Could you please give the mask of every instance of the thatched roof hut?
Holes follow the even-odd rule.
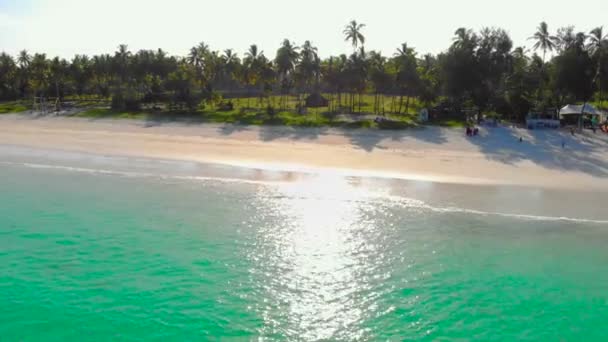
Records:
[[[329,101],[320,94],[318,93],[314,93],[310,95],[305,99],[305,106],[311,108],[327,107],[329,105]]]

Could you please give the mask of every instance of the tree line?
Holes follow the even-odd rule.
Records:
[[[373,112],[385,112],[384,98],[393,98],[391,111],[397,114],[411,112],[412,98],[428,107],[439,105],[456,110],[474,107],[484,112],[491,111],[522,120],[530,110],[543,111],[573,102],[601,101],[604,89],[608,88],[608,38],[601,26],[589,32],[577,32],[573,26],[559,28],[553,35],[545,22],[541,23],[531,37],[532,50],[515,46],[508,33],[502,28],[484,28],[476,32],[464,27],[455,31],[452,43],[443,53],[419,55],[414,48],[403,42],[390,57],[365,49],[364,25],[353,21],[344,27],[344,39],[352,44],[352,52],[321,59],[315,46],[309,40],[299,45],[285,38],[271,59],[254,43],[242,57],[230,49],[219,53],[203,42],[191,48],[187,57],[171,56],[161,49],[131,52],[126,45],[120,45],[115,53],[91,56],[77,55],[70,60],[57,57],[51,59],[44,53],[31,54],[23,49],[16,57],[0,53],[0,100],[30,100],[35,97],[64,98],[68,96],[80,98],[93,97],[111,100],[114,109],[137,109],[146,103],[162,103],[175,110],[193,110],[227,101],[234,97],[246,98],[280,110],[287,110],[291,99],[296,98],[299,104],[308,94],[322,94],[329,98],[328,112],[360,112],[363,95],[373,95]]]

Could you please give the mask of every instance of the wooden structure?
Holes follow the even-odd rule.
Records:
[[[305,99],[305,107],[312,108],[328,107],[329,105],[329,100],[322,96],[322,95],[318,93],[314,93],[310,95]]]

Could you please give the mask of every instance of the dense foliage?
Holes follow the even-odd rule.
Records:
[[[107,54],[93,56],[77,55],[69,61],[58,57],[50,59],[43,53],[29,54],[26,50],[14,57],[4,53],[0,54],[0,100],[31,99],[37,97],[63,98],[67,96],[105,98],[111,101],[113,108],[135,110],[145,103],[161,104],[172,110],[193,110],[209,104],[219,105],[227,103],[226,98],[245,97],[267,102],[268,108],[286,109],[288,97],[296,97],[300,102],[309,94],[322,93],[330,99],[328,110],[334,112],[356,112],[361,110],[362,94],[373,95],[373,112],[385,111],[384,98],[389,96],[395,99],[392,111],[396,113],[410,112],[410,99],[415,98],[426,106],[440,105],[454,109],[475,107],[484,112],[492,111],[521,120],[530,110],[544,110],[557,107],[567,102],[601,101],[602,89],[608,88],[608,39],[600,26],[589,33],[575,32],[573,27],[561,28],[552,36],[546,23],[541,23],[532,37],[533,52],[514,45],[507,32],[498,28],[485,28],[477,32],[464,28],[456,30],[452,45],[439,55],[418,55],[413,48],[404,43],[389,57],[378,52],[365,50],[364,25],[353,21],[344,28],[345,40],[353,45],[352,53],[321,59],[316,48],[309,40],[300,46],[286,39],[277,50],[274,58],[270,58],[254,44],[241,59],[232,49],[219,53],[202,42],[191,49],[186,57],[170,56],[162,50],[143,50],[133,53],[123,44],[113,55]]]

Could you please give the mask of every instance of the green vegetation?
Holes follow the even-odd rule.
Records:
[[[446,119],[444,120],[439,120],[435,122],[433,122],[437,125],[444,127],[450,127],[454,128],[463,127],[465,126],[465,122],[461,120],[450,119]]]
[[[299,114],[292,111],[283,111],[275,113],[269,113],[266,108],[261,108],[257,105],[246,108],[234,109],[229,111],[214,109],[200,109],[192,111],[187,110],[179,111],[147,110],[132,111],[114,110],[110,108],[91,108],[78,113],[78,117],[97,119],[111,118],[116,119],[141,119],[153,121],[175,121],[221,123],[227,123],[245,125],[282,125],[306,127],[318,127],[325,126],[349,128],[367,128],[376,127],[382,129],[400,129],[417,125],[414,115],[396,115],[390,114],[385,116],[385,121],[378,123],[374,122],[374,117],[367,114],[354,114],[350,115],[338,114],[327,111],[327,107],[314,109],[305,114]],[[246,98],[235,99],[236,102],[246,102]]]
[[[135,119],[143,119],[147,118],[147,115],[141,112],[118,111],[107,108],[92,108],[79,113],[78,116],[88,118],[112,118]]]
[[[23,103],[19,102],[2,102],[4,103],[0,103],[0,114],[13,113],[17,113],[25,111],[29,108]]]
[[[77,55],[69,61],[57,57],[50,59],[44,54],[31,55],[25,50],[15,57],[0,53],[0,101],[22,101],[1,104],[0,112],[22,111],[27,106],[38,109],[33,99],[46,98],[46,107],[56,105],[58,110],[76,108],[83,116],[92,118],[111,117],[174,120],[185,119],[203,122],[224,122],[246,124],[279,124],[303,126],[323,126],[400,128],[416,125],[415,114],[422,108],[430,108],[431,123],[452,127],[462,125],[467,118],[464,113],[498,117],[521,122],[529,111],[544,111],[574,102],[592,102],[603,108],[603,90],[608,87],[608,39],[601,26],[588,33],[576,32],[573,27],[560,28],[554,36],[546,23],[541,23],[532,37],[533,52],[515,46],[506,31],[499,28],[484,28],[478,32],[465,28],[456,29],[452,45],[438,55],[421,55],[405,42],[390,56],[365,49],[364,24],[353,21],[344,27],[344,39],[352,44],[352,52],[322,59],[310,40],[299,45],[285,38],[271,59],[256,45],[251,45],[241,58],[231,48],[219,53],[203,42],[191,48],[188,56],[170,56],[161,49],[131,52],[126,45],[120,45],[115,53],[92,56]],[[376,116],[386,118],[379,125],[375,121]]]

